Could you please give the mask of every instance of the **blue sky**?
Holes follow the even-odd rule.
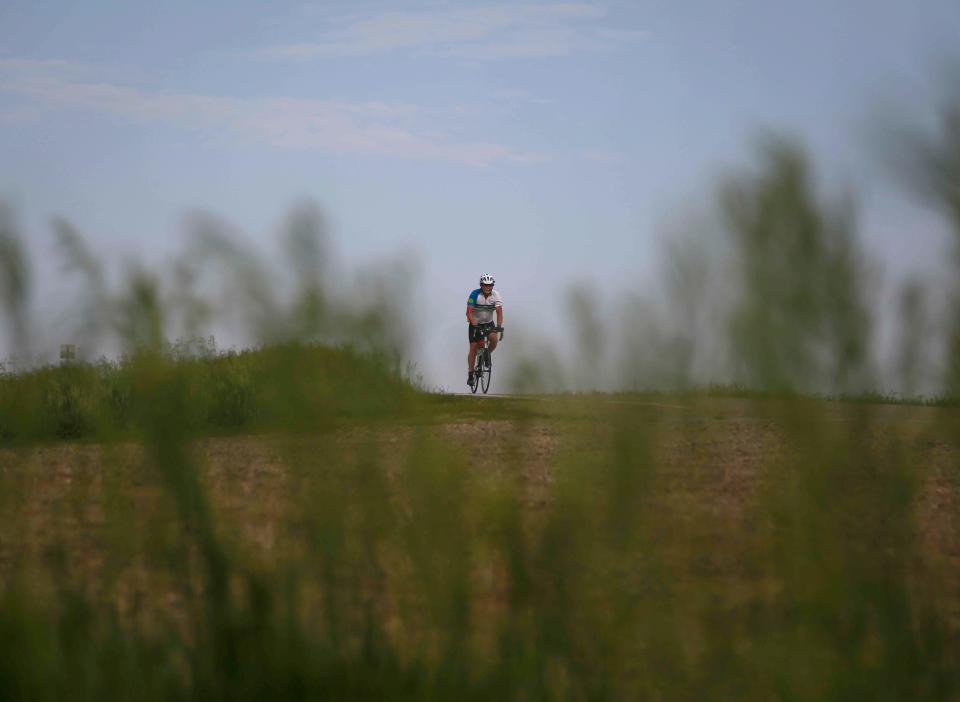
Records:
[[[610,289],[634,285],[653,270],[662,221],[709,204],[708,182],[723,168],[748,161],[751,137],[762,127],[783,128],[808,142],[828,180],[852,181],[864,191],[866,233],[882,258],[918,265],[939,255],[935,222],[875,181],[863,134],[879,105],[928,110],[941,64],[960,46],[960,5],[953,0],[782,3],[756,0],[707,1],[470,3],[454,2],[62,2],[2,0],[0,10],[0,195],[14,202],[38,258],[50,258],[49,217],[67,216],[100,248],[119,258],[156,259],[180,247],[183,213],[197,207],[218,212],[264,246],[294,201],[311,197],[328,212],[343,257],[356,261],[412,249],[420,258],[420,364],[435,385],[459,386],[463,302],[480,271],[494,272],[516,324],[550,326],[560,320],[550,304],[561,280],[589,279]]]

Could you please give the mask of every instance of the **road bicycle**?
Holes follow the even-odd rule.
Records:
[[[474,395],[478,389],[482,389],[483,393],[487,395],[492,375],[492,355],[487,343],[487,336],[492,332],[496,332],[500,334],[500,341],[503,337],[503,327],[480,328],[478,344],[473,374],[473,381],[469,387]]]

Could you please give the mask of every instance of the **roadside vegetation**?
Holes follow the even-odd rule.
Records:
[[[950,405],[957,392],[956,306],[948,308],[940,407],[841,401],[845,395],[867,400],[877,371],[868,343],[871,319],[864,292],[868,279],[847,206],[821,202],[802,149],[776,140],[763,147],[757,172],[735,174],[721,184],[719,200],[735,250],[736,288],[725,300],[731,378],[711,392],[689,393],[697,369],[690,317],[681,317],[648,348],[626,345],[622,360],[626,388],[658,373],[679,381],[668,395],[590,394],[479,400],[426,393],[401,369],[404,327],[383,311],[388,292],[353,308],[335,303],[315,217],[300,214],[289,225],[293,287],[280,295],[257,260],[207,228],[201,247],[174,266],[174,289],[141,270],[116,293],[69,225],[57,224],[61,242],[87,283],[85,329],[90,340],[109,337],[124,349],[123,360],[32,369],[0,380],[0,700],[192,699],[479,700],[731,699],[838,700],[960,699],[960,410]],[[248,322],[257,350],[177,356],[163,342],[178,323],[187,331],[216,316],[217,307],[189,285],[203,256],[231,287],[230,312]],[[11,219],[0,217],[0,281],[9,336],[29,348],[29,270]],[[934,202],[955,215],[958,146],[956,105],[921,154]],[[596,326],[581,318],[585,337]]]
[[[115,362],[107,361],[44,367],[0,378],[0,441],[11,443],[73,439],[98,440],[135,437],[155,399],[152,385],[144,381],[144,375],[160,372],[176,377],[188,391],[179,418],[185,431],[195,435],[303,427],[313,428],[319,423],[352,417],[399,414],[417,390],[380,356],[313,344],[290,343],[253,350],[231,351],[198,358],[178,358],[169,354],[134,353]],[[288,414],[287,404],[290,395],[301,395],[296,417]]]

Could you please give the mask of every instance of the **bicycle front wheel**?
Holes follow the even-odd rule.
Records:
[[[480,383],[482,372],[482,353],[478,353],[474,368],[473,381],[469,386],[472,394],[477,394],[476,393],[480,387]]]
[[[488,355],[487,364],[481,369],[480,382],[484,394],[487,394],[491,380],[492,370],[492,361],[491,362]],[[487,354],[489,354],[488,350]]]

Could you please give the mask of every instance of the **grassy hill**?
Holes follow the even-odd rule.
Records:
[[[41,440],[96,439],[138,435],[161,387],[178,387],[176,412],[185,432],[203,434],[286,428],[342,418],[395,413],[418,392],[383,357],[342,348],[305,344],[289,344],[189,358],[177,358],[161,354],[136,353],[120,360],[47,367],[16,375],[0,376],[0,440],[17,443]]]
[[[422,394],[366,365],[365,376],[331,377],[329,371],[368,363],[351,355],[298,348],[228,359],[211,365],[131,362],[111,372],[129,374],[131,418],[113,440],[17,447],[0,450],[0,697],[7,699],[577,699],[850,699],[957,698],[960,667],[956,514],[960,499],[956,408],[876,405],[798,399],[612,395],[480,399]],[[183,409],[255,362],[273,369],[247,385],[254,413],[224,414],[207,398],[200,413]],[[76,370],[94,389],[107,386],[89,367]],[[52,380],[40,374],[19,380],[37,389]],[[271,405],[271,388],[289,401]]]

